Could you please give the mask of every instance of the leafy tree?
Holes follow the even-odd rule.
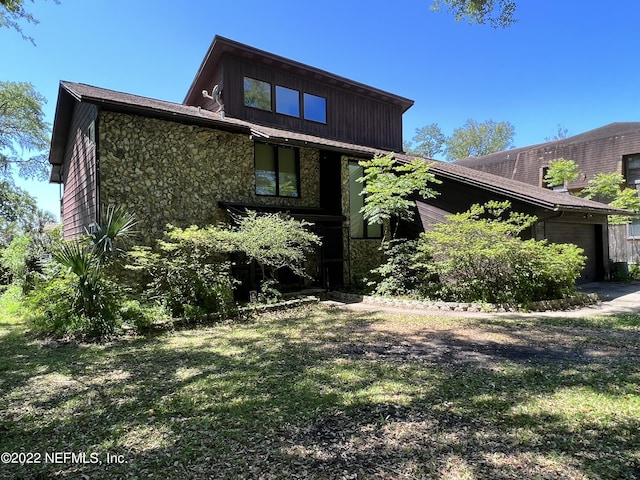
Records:
[[[568,159],[561,158],[549,161],[549,167],[544,177],[544,180],[548,186],[552,187],[561,185],[567,188],[568,184],[576,180],[580,174],[579,166],[575,161]]]
[[[588,182],[589,186],[584,189],[581,193],[585,198],[607,203],[613,207],[629,210],[636,213],[634,215],[613,215],[609,216],[609,224],[616,225],[623,225],[629,223],[640,214],[640,198],[636,189],[627,187],[625,178],[619,173],[615,172],[609,173],[600,173],[596,175]]]
[[[266,274],[268,269],[273,279],[277,277],[277,271],[282,268],[287,267],[295,274],[302,277],[306,276],[304,265],[306,254],[321,243],[321,239],[307,228],[312,225],[305,221],[298,221],[286,215],[277,213],[271,214],[258,214],[253,211],[248,211],[246,216],[236,218],[238,225],[234,232],[232,239],[237,250],[245,254],[249,260],[254,260],[260,266],[263,280],[267,279]]]
[[[508,122],[497,122],[490,120],[480,123],[470,119],[464,124],[465,125],[453,131],[452,136],[447,139],[444,152],[447,159],[453,160],[475,156],[480,156],[508,149],[514,146],[512,142],[515,131],[514,126]]]
[[[409,153],[415,155],[420,155],[429,158],[434,158],[442,152],[447,140],[445,136],[438,125],[434,123],[415,130],[415,135],[412,140],[413,141],[405,145],[405,150]]]
[[[7,177],[11,176],[15,166],[19,176],[26,178],[47,179],[49,167],[46,154],[42,153],[49,146],[49,125],[44,119],[43,105],[46,101],[43,96],[38,93],[30,83],[18,82],[0,82],[0,175]],[[30,152],[31,156],[24,158],[25,152]]]
[[[17,187],[9,180],[0,180],[0,283],[20,283],[23,289],[29,288],[30,275],[35,272],[41,271],[41,264],[49,258],[50,247],[53,240],[49,232],[45,231],[45,226],[54,222],[55,218],[51,213],[38,209],[35,199],[25,191]]]
[[[37,210],[36,200],[27,192],[17,187],[9,180],[0,180],[0,248],[9,244],[14,236],[26,230],[30,230],[31,219]]]
[[[584,266],[585,260],[582,249],[570,244],[549,244],[545,241],[522,240],[519,234],[536,222],[536,217],[510,211],[510,202],[491,202],[481,205],[473,205],[468,211],[448,216],[445,222],[435,225],[433,229],[420,235],[417,261],[438,279],[431,286],[430,293],[436,297],[458,301],[483,301],[493,303],[521,304],[546,299],[560,298],[574,291],[574,284]]]
[[[634,189],[626,187],[626,188],[621,189],[616,197],[610,204],[613,207],[632,211],[635,214],[629,215],[610,216],[609,219],[611,224],[626,224],[637,218],[640,213],[640,197],[638,197],[638,192]]]
[[[488,23],[495,28],[507,28],[518,20],[515,18],[516,2],[512,0],[434,0],[431,9],[437,11],[447,10],[449,12],[454,14],[456,21],[466,20],[470,24],[483,24]]]
[[[359,162],[364,170],[364,176],[356,180],[364,184],[362,194],[365,198],[364,205],[361,210],[364,219],[371,224],[375,223],[382,224],[394,218],[396,219],[396,228],[393,234],[394,238],[400,220],[409,221],[413,219],[415,202],[409,198],[414,192],[425,198],[432,198],[439,194],[428,185],[441,183],[430,170],[430,164],[420,159],[416,159],[409,163],[398,163],[391,153],[384,156],[375,156],[372,160]]]
[[[608,203],[614,200],[626,182],[624,176],[621,174],[616,172],[604,173],[605,172],[597,174],[588,182],[589,186],[583,189],[581,193],[583,197],[587,199],[599,201],[604,203]]]
[[[25,10],[24,6],[25,0],[0,0],[0,28],[5,27],[13,29],[21,35],[23,39],[35,44],[34,39],[30,36],[28,36],[23,33],[22,26],[20,22],[24,22],[34,24],[38,24],[39,22],[32,14]],[[59,4],[59,0],[54,0],[54,3]]]

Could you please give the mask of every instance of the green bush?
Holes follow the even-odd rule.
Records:
[[[44,335],[75,335],[87,338],[98,338],[111,335],[117,331],[120,323],[118,311],[118,300],[120,293],[113,282],[106,276],[106,269],[123,250],[122,248],[134,234],[135,218],[121,208],[109,207],[100,214],[104,221],[93,234],[68,242],[60,241],[50,246],[51,261],[48,270],[27,295],[27,304],[29,308],[28,318],[35,330]]]
[[[170,318],[167,312],[161,305],[153,304],[152,305],[144,304],[137,300],[128,300],[121,303],[119,310],[120,317],[123,323],[142,333],[148,332],[155,324],[160,324],[168,322]]]
[[[149,280],[146,290],[149,299],[166,305],[173,316],[193,320],[207,314],[233,315],[237,310],[233,298],[233,280],[230,273],[231,267],[228,255],[233,249],[228,239],[228,232],[214,227],[200,228],[193,226],[186,229],[171,227],[165,240],[159,241],[157,251],[144,247],[135,247],[131,253],[135,263],[129,267],[147,275]]]
[[[62,231],[58,228],[51,231],[35,231],[15,236],[7,247],[0,251],[0,270],[4,271],[4,280],[20,286],[25,294],[29,291],[37,277],[42,274],[44,265],[51,260],[51,252],[53,245],[60,241]]]
[[[386,296],[406,296],[417,297],[429,278],[429,273],[425,267],[416,261],[417,240],[399,239],[394,239],[383,244],[386,261],[380,266],[372,271],[368,283],[369,287],[374,287],[374,294]]]
[[[56,275],[52,275],[39,281],[25,298],[26,314],[27,320],[36,332],[43,335],[50,335],[61,337],[70,335],[86,338],[93,338],[102,337],[114,334],[118,329],[120,325],[114,285],[104,280],[99,280],[92,285],[91,295],[92,305],[88,310],[86,306],[86,300],[81,292],[86,291],[86,287],[79,287],[78,283],[80,280],[75,274],[61,272]]]
[[[508,211],[510,207],[509,202],[489,202],[484,205],[473,205],[469,211],[447,217],[446,221],[435,226],[433,230],[420,235],[417,262],[437,277],[437,282],[431,285],[430,294],[446,300],[459,301],[476,301],[507,304],[523,304],[546,299],[561,298],[570,294],[575,290],[575,282],[584,266],[585,260],[582,249],[570,244],[549,244],[545,241],[523,240],[518,235],[536,221],[535,217]]]
[[[259,301],[263,303],[274,303],[278,302],[282,300],[282,293],[278,289],[278,282],[272,279],[268,279],[261,282],[259,290]]]

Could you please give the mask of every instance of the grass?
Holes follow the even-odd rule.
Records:
[[[64,344],[30,338],[19,316],[16,301],[4,296],[0,309],[0,452],[40,454],[40,463],[1,465],[0,478],[20,479],[79,478],[173,479],[288,478],[353,479],[357,478],[534,479],[631,479],[640,476],[640,315],[580,319],[483,319],[358,313],[322,307],[310,307],[234,323],[171,331],[148,337],[128,337],[103,345]]]

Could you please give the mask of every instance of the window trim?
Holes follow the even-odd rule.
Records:
[[[258,142],[254,142],[254,192],[256,196],[263,197],[272,197],[283,198],[298,199],[302,198],[300,172],[300,153],[298,148],[282,145]],[[257,171],[257,152],[256,145],[264,145],[273,149],[274,157],[275,190],[275,194],[266,193],[258,193],[258,187],[257,182],[255,182]],[[294,156],[296,183],[296,191],[297,195],[282,195],[280,192],[280,161],[279,150],[282,149],[293,150]]]

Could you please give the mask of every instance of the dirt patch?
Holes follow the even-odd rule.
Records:
[[[640,357],[640,331],[624,331],[616,332],[609,330],[564,327],[560,328],[519,328],[517,324],[500,326],[488,325],[484,328],[470,327],[461,328],[445,326],[425,329],[418,325],[399,325],[395,323],[387,324],[383,322],[354,330],[351,335],[354,341],[342,344],[339,354],[349,356],[359,356],[369,359],[377,359],[401,363],[405,361],[461,363],[472,363],[489,366],[493,363],[504,361],[529,364],[554,363],[569,363],[584,364],[596,360],[600,362],[619,358]],[[371,335],[371,329],[376,333]]]

